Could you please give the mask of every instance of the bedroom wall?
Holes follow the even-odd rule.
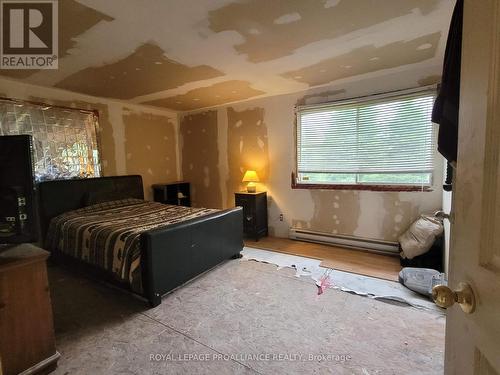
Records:
[[[183,178],[192,183],[194,206],[229,207],[234,206],[234,192],[244,188],[241,179],[246,169],[255,169],[262,181],[257,188],[267,191],[269,196],[269,234],[286,238],[290,227],[306,228],[317,231],[393,241],[422,213],[442,208],[442,158],[436,154],[435,185],[432,192],[383,192],[340,190],[291,190],[291,173],[294,168],[294,105],[319,103],[432,84],[439,80],[440,67],[406,70],[391,74],[360,78],[355,81],[340,81],[336,84],[299,93],[265,98],[184,114],[180,120],[181,145],[180,150]],[[184,161],[197,159],[204,161],[199,164]],[[280,213],[284,219],[280,222]]]
[[[62,90],[37,86],[0,78],[0,97],[34,101],[55,105],[95,110],[99,111],[99,138],[103,176],[113,175],[136,174],[142,175],[146,199],[152,199],[151,185],[155,183],[174,181],[179,178],[178,156],[178,129],[177,114],[171,111],[78,94]]]

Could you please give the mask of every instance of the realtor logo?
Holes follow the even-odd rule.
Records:
[[[1,23],[0,34],[0,69],[58,69],[58,15],[57,0],[24,1],[14,0],[0,0],[0,17]]]

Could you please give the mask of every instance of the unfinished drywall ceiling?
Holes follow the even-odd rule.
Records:
[[[58,20],[60,31],[58,34],[59,54],[59,59],[71,53],[71,49],[77,45],[77,37],[96,25],[102,21],[111,21],[114,19],[92,8],[87,7],[74,0],[58,1],[58,12],[60,16]],[[2,70],[0,74],[14,78],[26,78],[39,70]]]
[[[246,99],[302,91],[315,86],[327,85],[338,80],[342,81],[405,69],[410,70],[430,66],[441,66],[454,0],[201,0],[188,2],[181,0],[151,0],[146,3],[138,0],[59,0],[59,29],[60,49],[59,70],[0,70],[0,75],[43,86],[56,87],[80,93],[185,111],[241,101]]]
[[[401,41],[392,43],[381,47],[369,46],[362,47],[349,52],[349,53],[328,59],[301,69],[285,73],[284,76],[298,81],[306,83],[310,86],[316,86],[328,83],[343,78],[375,71],[392,68],[426,60],[435,55],[437,44],[440,38],[440,33],[435,33],[407,41]],[[382,58],[379,56],[392,56],[392,58]],[[337,66],[337,69],[332,69],[332,66]],[[368,60],[366,56],[371,56]]]
[[[148,105],[159,106],[181,111],[191,110],[199,108],[210,107],[236,101],[244,100],[264,94],[264,92],[252,88],[249,82],[234,80],[217,83],[210,86],[193,89],[184,94],[173,96],[168,98],[155,100],[143,103]]]
[[[439,83],[441,80],[441,76],[439,75],[431,75],[422,78],[418,80],[418,84],[421,86],[427,86]]]
[[[438,4],[440,0],[356,0],[342,1],[266,0],[253,0],[251,1],[233,3],[210,13],[210,28],[217,32],[236,30],[246,38],[242,43],[235,46],[236,51],[248,55],[249,60],[253,62],[268,61],[291,54],[299,48],[320,40],[336,38],[355,31],[364,29],[382,22],[417,11],[424,15],[432,11]]]
[[[122,99],[129,99],[134,97],[181,86],[187,82],[208,79],[223,75],[224,74],[206,65],[190,67],[177,63],[166,58],[163,51],[156,45],[148,43],[139,47],[124,59],[108,65],[87,68],[71,75],[59,82],[54,86],[72,91],[78,91],[89,95]]]

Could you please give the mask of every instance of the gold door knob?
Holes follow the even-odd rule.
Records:
[[[464,312],[469,314],[474,312],[476,305],[474,293],[472,289],[469,284],[460,282],[458,286],[457,290],[453,291],[448,287],[444,285],[438,285],[433,287],[432,292],[432,297],[435,303],[439,306],[445,308],[452,306],[455,302],[459,304],[461,308]]]

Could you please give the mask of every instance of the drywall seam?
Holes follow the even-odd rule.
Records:
[[[125,138],[125,132],[123,120],[123,108],[114,104],[108,105],[109,121],[113,126],[113,136],[115,147],[115,153],[116,175],[125,175],[127,170],[126,165]],[[115,126],[119,124],[122,126]]]
[[[181,115],[177,113],[176,118],[176,120],[174,125],[176,141],[175,143],[176,153],[176,162],[177,180],[182,182],[183,178],[182,165],[181,140],[180,123],[181,119]]]
[[[442,69],[442,56],[436,56],[435,58],[428,60],[387,69],[383,69],[354,76],[339,79],[323,84],[312,86],[300,82],[300,88],[291,88],[287,90],[282,90],[278,93],[268,91],[264,94],[256,96],[251,98],[229,102],[223,104],[198,108],[194,110],[182,111],[176,111],[183,113],[188,112],[203,111],[221,106],[236,104],[262,98],[307,92],[311,90],[319,89],[336,85],[342,85],[364,80],[385,76],[389,74],[396,74],[401,72],[416,71],[426,69],[434,70],[437,74],[441,75]],[[227,76],[196,82],[192,82],[182,86],[174,90],[168,90],[155,93],[130,99],[130,102],[139,104],[176,95],[183,92],[188,92],[199,87],[207,87],[231,79]]]
[[[228,101],[235,101],[259,96],[265,92],[253,89],[248,81],[230,80],[209,86],[197,88],[184,94],[142,103],[146,104],[174,109],[183,111],[226,103]]]
[[[221,190],[222,198],[222,208],[226,208],[233,205],[228,199],[227,184],[227,176],[229,176],[229,168],[227,154],[228,121],[227,108],[219,108],[217,116],[219,124],[218,129],[218,138],[219,160],[219,171],[220,169],[219,178],[219,185]]]
[[[182,149],[183,158],[182,163],[183,177],[191,183],[192,199],[193,206],[198,206],[210,208],[220,208],[222,205],[222,199],[220,187],[219,153],[218,146],[218,128],[217,111],[213,110],[193,115],[182,116],[180,124],[181,124]]]
[[[125,162],[127,174],[140,174],[143,178],[144,191],[146,199],[153,199],[152,185],[156,183],[162,183],[166,181],[172,181],[177,179],[176,163],[176,149],[175,145],[177,141],[175,134],[175,124],[171,119],[161,116],[153,115],[143,112],[136,112],[124,110],[122,118],[124,124],[123,129],[125,136],[124,142],[126,155]]]
[[[409,72],[413,75],[419,76],[412,85],[408,84],[400,90],[416,88],[420,86],[418,80],[432,74],[441,76],[442,70],[442,62],[429,66],[424,62],[388,69],[378,71],[351,77],[344,78],[325,84],[307,88],[299,91],[291,91],[275,95],[271,94],[265,94],[243,100],[191,110],[179,112],[183,115],[188,114],[192,114],[222,107],[243,104],[248,104],[255,101],[272,98],[279,98],[284,96],[293,95],[299,96],[310,93],[319,92],[323,89],[329,89],[333,90],[341,88],[346,85],[353,84],[359,82],[393,75],[395,76],[401,73]],[[372,92],[373,95],[387,92],[383,90]]]
[[[125,101],[116,99],[92,96],[71,91],[54,87],[49,87],[31,83],[27,83],[20,80],[0,76],[0,87],[4,86],[15,85],[16,86],[16,92],[24,92],[26,97],[30,96],[35,97],[45,97],[49,93],[51,94],[50,99],[68,101],[68,97],[76,101],[84,101],[90,103],[100,103],[117,104],[138,111],[142,111],[153,114],[169,117],[175,117],[179,112],[174,110],[146,105],[129,101]],[[41,94],[40,91],[47,91]]]
[[[190,67],[169,59],[161,48],[154,43],[148,42],[140,46],[125,58],[114,63],[98,66],[92,66],[79,71],[58,82],[54,86],[95,96],[111,97],[126,100],[137,96],[149,94],[161,90],[172,89],[188,82],[197,81],[223,75],[225,74],[208,66],[198,66]]]

